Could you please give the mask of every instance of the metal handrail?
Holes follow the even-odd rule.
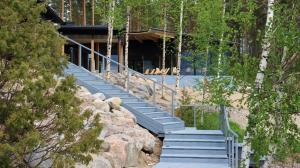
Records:
[[[153,104],[156,104],[156,89],[155,91],[156,86],[154,85],[157,85],[161,87],[170,91],[171,91],[171,112],[174,117],[176,103],[174,102],[175,96],[177,93],[176,91],[168,86],[158,82],[148,77],[147,77],[143,74],[123,65],[118,62],[111,59],[106,56],[95,51],[94,50],[94,54],[102,58],[104,64],[104,62],[105,58],[107,62],[111,62],[124,69],[127,71],[127,75],[125,87],[128,86],[129,83],[129,73],[135,74],[141,76],[141,78],[142,78],[147,81],[147,80],[153,82]],[[92,49],[89,48],[70,38],[59,34],[59,36],[60,36],[68,41],[73,43],[79,46],[80,51],[80,55],[81,53],[82,48],[83,48],[91,52],[92,52]],[[79,61],[80,63],[80,67],[81,65],[81,57]],[[126,88],[128,91],[128,87]],[[102,66],[103,68],[105,67],[103,66]],[[105,70],[103,69],[102,69],[103,71]],[[105,79],[104,77],[103,79]]]
[[[111,62],[112,62],[122,67],[123,68],[128,69],[128,70],[141,76],[146,79],[151,81],[155,83],[176,93],[176,91],[168,86],[166,85],[164,85],[150,78],[143,74],[123,65],[116,61],[112,60],[112,59],[107,57],[102,54],[95,51],[94,52],[95,54],[108,60]],[[91,49],[85,46],[66,36],[64,36],[60,34],[60,36],[66,39],[71,42],[76,44],[89,51],[93,51]]]
[[[189,107],[191,108],[193,113],[191,117],[193,117],[193,123],[194,127],[197,127],[196,120],[196,111],[195,109],[200,107],[204,107],[204,108],[208,107],[208,111],[212,110],[210,108],[210,107],[213,108],[213,111],[218,111],[218,107],[221,107],[219,108],[220,116],[220,124],[219,126],[220,128],[223,132],[226,139],[226,147],[227,153],[229,160],[229,166],[232,168],[238,168],[238,138],[239,138],[238,134],[231,129],[228,116],[228,112],[224,105],[219,106],[215,106],[207,104],[181,104],[183,105],[179,105],[179,107]],[[199,122],[203,124],[203,109],[201,115],[200,113],[201,122]]]
[[[228,112],[226,107],[222,105],[221,104],[220,109],[223,114],[222,115],[222,121],[224,121],[224,122],[221,128],[223,131],[226,138],[227,144],[228,144],[227,147],[231,147],[231,149],[227,149],[228,153],[230,161],[231,161],[230,164],[232,168],[238,168],[238,139],[239,137],[237,133],[236,133],[231,129],[228,117]],[[229,139],[230,137],[231,139]],[[229,141],[231,140],[231,142]],[[232,144],[229,144],[230,143]]]

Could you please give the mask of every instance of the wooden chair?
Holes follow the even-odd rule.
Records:
[[[173,74],[173,75],[177,75],[177,68],[175,67],[174,66],[172,70]]]
[[[167,75],[170,69],[171,68],[169,68],[165,69],[162,73],[163,75]]]
[[[155,74],[156,75],[160,75],[161,74],[161,70],[158,68],[156,68],[155,71],[154,75]]]
[[[155,73],[155,69],[153,69],[149,74],[149,75],[153,75]]]
[[[149,69],[146,69],[144,73],[145,75],[149,75],[150,71]]]

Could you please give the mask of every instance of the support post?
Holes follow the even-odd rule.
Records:
[[[94,51],[94,39],[92,39],[91,42],[91,66],[90,64],[91,68],[90,67],[91,72],[95,72],[95,61],[94,54],[95,56]]]
[[[155,106],[156,102],[156,84],[153,80],[153,103]]]
[[[96,68],[94,69],[98,70],[99,74],[100,73],[99,64],[100,66],[99,62],[99,58],[100,56],[96,54],[96,57],[95,62]],[[100,51],[100,43],[96,43],[95,49],[96,48],[95,50],[99,53],[100,53],[99,49]]]
[[[82,47],[81,46],[77,46],[79,47],[78,50],[78,66],[81,67],[82,65],[82,59],[81,61],[82,57]]]
[[[123,44],[121,39],[119,37],[118,42],[118,60],[119,64],[123,65]],[[121,66],[118,67],[119,72],[122,72],[123,71],[123,67]]]
[[[129,91],[130,77],[130,73],[128,67],[126,67],[127,69],[126,70],[127,74],[125,87],[127,91]]]
[[[175,107],[173,106],[175,106],[174,102],[174,98],[175,94],[174,96],[174,91],[170,91],[172,92],[171,100],[172,98],[171,103],[171,107],[172,111],[171,109],[172,113],[173,118],[174,117]]]

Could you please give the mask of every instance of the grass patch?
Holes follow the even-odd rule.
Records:
[[[182,119],[187,127],[195,127],[200,130],[219,130],[220,128],[220,116],[219,112],[203,112],[203,122],[201,122],[201,116],[202,114],[200,110],[195,110],[195,115],[193,109],[190,107],[180,107],[182,108],[176,110],[176,116]],[[229,122],[230,126],[233,131],[238,134],[239,138],[239,142],[242,142],[245,132],[245,130],[240,127],[239,124],[232,121]],[[195,124],[194,121],[194,117],[195,119]]]

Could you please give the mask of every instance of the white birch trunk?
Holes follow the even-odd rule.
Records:
[[[110,11],[108,19],[108,29],[107,46],[107,57],[108,59],[106,60],[107,64],[106,69],[106,78],[109,79],[110,77],[110,65],[111,61],[109,60],[111,57],[112,41],[113,35],[113,31],[114,15],[115,1],[113,0],[110,3]]]
[[[165,65],[166,57],[166,39],[167,23],[167,8],[165,3],[164,6],[165,4],[164,11],[164,27],[163,42],[163,49],[162,64],[162,69],[164,70],[166,69]],[[162,77],[162,98],[164,98],[164,86],[163,88],[165,81],[165,75],[163,72]]]
[[[220,77],[221,69],[222,57],[223,53],[221,52],[223,52],[222,48],[223,48],[222,44],[223,46],[224,32],[222,32],[220,42],[219,50],[218,63],[218,71],[217,75],[218,79]],[[224,24],[225,20],[224,22],[226,10],[226,0],[224,0],[223,5],[222,21]]]
[[[177,60],[177,64],[176,81],[176,86],[175,86],[177,93],[177,95],[179,95],[180,83],[180,69],[181,63],[182,47],[182,36],[183,20],[183,0],[181,2],[180,17],[179,34],[178,52]]]
[[[127,6],[127,19],[126,26],[125,41],[125,65],[126,69],[125,70],[125,74],[129,73],[127,72],[128,70],[128,62],[129,46],[129,40],[130,24],[130,8],[131,7]],[[126,85],[128,85],[126,81],[125,84],[125,88],[129,87]]]
[[[268,0],[268,9],[266,25],[266,30],[262,48],[263,49],[262,54],[262,56],[259,67],[259,70],[257,74],[255,82],[256,82],[256,89],[259,91],[261,89],[264,78],[264,73],[267,67],[269,52],[270,54],[270,43],[269,38],[273,27],[274,7],[275,0]],[[242,154],[242,160],[244,161],[244,165],[247,167],[249,167],[250,162],[249,155],[251,151],[251,147],[246,142],[249,136],[249,134],[248,133],[244,139]]]
[[[272,29],[273,25],[274,9],[273,10],[274,6],[275,0],[268,0],[268,9],[266,25],[266,29],[265,36],[263,41],[262,52],[262,56],[259,67],[259,70],[256,77],[256,85],[257,89],[260,89],[262,85],[264,77],[264,73],[267,67],[268,55],[269,57],[270,49],[270,43],[269,39]]]

